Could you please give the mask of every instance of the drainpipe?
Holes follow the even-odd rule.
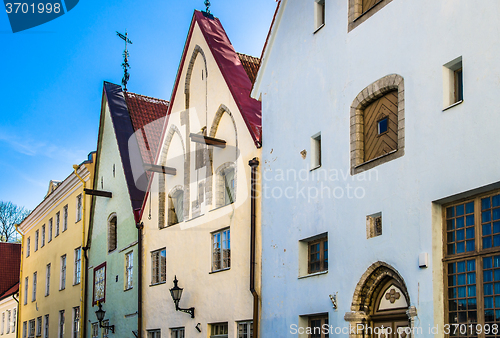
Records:
[[[15,224],[16,231],[21,235],[21,244],[22,242],[21,251],[20,273],[19,280],[19,299],[21,299],[22,294],[21,289],[22,291],[22,276],[24,257],[24,234],[20,232],[18,228],[20,226],[17,224]],[[17,329],[16,333],[16,337],[21,337],[21,333],[19,332],[21,313],[21,307],[18,301],[18,308],[16,321]]]
[[[254,299],[253,306],[253,330],[254,338],[258,338],[259,332],[259,296],[255,288],[255,272],[256,258],[255,260],[256,252],[256,192],[257,186],[256,177],[256,173],[259,162],[255,156],[253,159],[249,161],[249,165],[251,168],[251,238],[250,261],[250,290],[252,294]]]
[[[142,328],[143,324],[142,313],[142,278],[143,266],[142,262],[143,250],[143,246],[142,231],[144,227],[143,223],[136,222],[136,227],[138,231],[138,289],[138,324],[137,322],[138,328],[138,334],[137,338],[142,338]]]
[[[81,258],[85,261],[81,265],[80,278],[80,287],[81,291],[80,307],[80,338],[84,338],[85,336],[86,326],[84,320],[85,308],[84,310],[85,302],[84,304],[85,299],[84,298],[85,294],[84,290],[85,286],[83,281],[85,275],[85,281],[87,281],[87,271],[83,269],[84,266],[86,270],[87,263],[86,255],[85,238],[85,225],[86,203],[86,192],[85,194],[86,182],[82,178],[77,172],[80,166],[75,164],[73,166],[74,172],[77,177],[82,183],[83,187],[82,198],[82,231],[81,254]]]

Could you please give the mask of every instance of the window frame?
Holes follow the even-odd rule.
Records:
[[[175,328],[171,328],[170,331],[171,335],[170,333],[171,338],[185,338],[185,327],[179,327]],[[148,338],[150,338],[149,336]]]
[[[30,237],[28,237],[26,243],[27,250],[26,251],[26,258],[30,256]]]
[[[49,338],[49,314],[46,314],[44,317],[44,338]]]
[[[133,288],[133,268],[134,264],[133,263],[134,255],[133,251],[129,251],[129,252],[125,254],[125,265],[124,292]]]
[[[328,236],[329,235],[325,234],[320,237],[307,242],[308,250],[308,262],[307,260],[308,266],[308,274],[313,274],[328,271]],[[319,254],[320,258],[318,262],[311,262],[311,250],[312,246],[319,244]],[[319,263],[320,269],[312,271],[311,264]],[[325,242],[327,247],[326,251],[324,246]],[[326,260],[325,257],[325,250],[326,252]],[[325,267],[326,264],[326,269]]]
[[[60,286],[59,290],[64,290],[66,287],[67,267],[67,255],[65,254],[60,257]]]
[[[76,222],[74,223],[77,223],[82,220],[82,194],[79,194],[76,198]]]
[[[46,281],[45,296],[49,296],[50,294],[50,286],[51,268],[51,263],[48,263],[46,266]]]
[[[27,327],[29,328],[28,333],[28,337],[30,338],[34,338],[35,336],[36,324],[35,319],[30,319],[28,323],[29,326]]]
[[[99,338],[99,323],[97,322],[93,322],[95,323],[91,323],[91,338]]]
[[[62,232],[66,231],[68,226],[68,205],[65,205],[63,209],[63,228]]]
[[[113,252],[117,250],[118,235],[117,226],[117,217],[116,213],[112,213],[108,218],[107,227],[107,236],[108,254]]]
[[[58,326],[58,337],[60,338],[64,338],[65,326],[65,310],[61,310],[59,311]]]
[[[44,225],[46,224],[42,225],[41,230],[42,228],[41,241],[41,247],[44,247],[45,245],[45,235],[46,225]]]
[[[39,235],[39,230],[38,228],[35,232],[35,241],[34,252],[37,252],[38,251]]]
[[[491,296],[485,294],[485,284],[494,285],[493,281],[485,280],[485,271],[489,270],[493,271],[500,269],[500,267],[484,267],[485,259],[500,256],[500,244],[494,247],[494,225],[500,226],[500,218],[494,219],[484,222],[482,218],[483,212],[489,212],[491,217],[495,209],[500,214],[500,204],[495,207],[491,206],[483,210],[483,199],[491,199],[497,195],[500,200],[500,190],[494,190],[489,192],[459,199],[442,205],[442,216],[443,246],[442,251],[444,295],[444,324],[450,323],[450,316],[455,312],[458,320],[459,313],[465,313],[465,319],[475,310],[475,324],[485,325],[494,323],[500,325],[500,322],[490,321],[486,323],[485,312],[499,310],[494,306],[491,310],[485,306],[487,296],[495,298],[495,291]],[[472,227],[467,225],[468,219],[473,219],[474,225],[473,238],[474,250],[467,250],[467,240],[472,241],[467,236],[467,228]],[[465,310],[458,307],[460,303],[469,303],[470,299],[472,305],[475,300],[475,309],[467,306]],[[491,237],[491,247],[484,248],[484,237]],[[455,215],[456,207],[464,205],[464,214]],[[457,253],[457,244],[464,242],[464,252]],[[467,205],[473,201],[474,213],[467,213]],[[456,219],[463,217],[464,226],[456,227]],[[473,271],[468,269],[468,263],[474,261],[473,279],[469,276]],[[465,238],[458,240],[457,232],[463,229]],[[458,264],[463,262],[466,271],[457,271]],[[459,275],[464,276],[465,284],[459,284]],[[454,253],[448,253],[450,242],[454,247]],[[453,216],[448,216],[449,208],[455,208]],[[489,227],[491,234],[484,234],[485,225]],[[459,288],[464,288],[463,298],[459,293]],[[450,308],[453,301],[455,303],[454,308]],[[495,234],[500,238],[500,231]],[[474,292],[468,291],[471,286]],[[454,270],[450,271],[451,264]],[[467,334],[471,333],[468,329]],[[458,325],[462,323],[457,321]]]
[[[72,330],[72,338],[79,338],[80,328],[80,308],[78,305],[77,307],[73,307],[72,311],[73,315]]]
[[[60,233],[60,212],[59,210],[56,214],[56,223],[55,236],[53,237],[58,237]]]
[[[107,271],[106,262],[103,263],[94,268],[93,273],[93,297],[92,306],[96,305],[98,301],[101,302],[105,302],[106,298],[106,287]],[[102,298],[96,299],[96,274],[100,269],[104,269],[103,280],[102,279],[103,289],[103,294]]]
[[[213,323],[209,324],[210,326],[210,338],[228,338],[228,334],[229,330],[228,322],[220,322],[218,323]],[[216,332],[215,334],[214,332],[216,327],[220,327],[224,330],[222,331],[227,331],[221,334]]]
[[[162,248],[151,252],[151,285],[156,285],[166,283],[166,248]],[[161,254],[164,253],[164,255]]]
[[[51,242],[53,237],[53,218],[50,218],[49,221],[48,238],[48,239],[47,243]]]
[[[73,285],[77,285],[80,284],[81,280],[81,247],[79,247],[74,250],[74,271],[73,276],[74,278]]]
[[[36,270],[33,274],[33,279],[32,284],[33,282],[32,293],[32,302],[36,301],[36,297],[37,281],[37,273]]]
[[[42,320],[42,316],[38,316],[36,322],[36,337],[41,337],[42,335],[42,325],[43,321]]]
[[[379,11],[393,0],[378,0],[369,8],[363,12],[363,0],[349,0],[348,9],[348,32],[352,31],[355,28],[364,22]]]
[[[308,327],[312,329],[312,333],[308,335],[308,338],[322,338],[328,337],[328,334],[325,334],[322,328],[324,324],[329,325],[329,317],[328,313],[323,313],[325,314],[311,315],[307,317],[308,323]],[[313,323],[312,322],[317,320],[321,321],[320,322],[320,327],[319,325],[320,330],[319,337],[317,337],[316,333],[314,333],[314,328],[318,327],[313,327]]]
[[[211,251],[212,256],[211,261],[211,273],[215,272],[229,270],[231,266],[231,244],[230,227],[225,227],[225,228],[215,231],[211,233],[211,244],[212,242]],[[224,240],[223,238],[225,233],[227,233],[225,242],[228,247],[227,249],[229,253],[227,260],[228,260],[227,266],[225,266],[224,261],[224,254],[223,250]],[[215,244],[218,243],[220,252],[218,261],[214,259],[215,253]],[[220,235],[220,241],[215,242],[216,235]],[[219,262],[219,268],[216,267],[216,262]]]
[[[237,322],[237,330],[236,335],[237,333],[237,338],[253,338],[253,321],[251,320],[247,320],[249,321],[243,321]],[[241,326],[246,327],[247,331],[246,333],[244,332],[240,332],[240,328],[243,327]]]
[[[25,279],[25,290],[24,301],[24,305],[27,305],[28,303],[29,286],[29,276],[26,276]]]

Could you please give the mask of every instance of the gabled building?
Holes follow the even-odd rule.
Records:
[[[17,337],[18,325],[18,314],[19,286],[19,282],[21,259],[21,245],[17,243],[8,243],[0,242],[0,337],[12,338]]]
[[[47,196],[26,218],[18,227],[22,235],[22,262],[19,291],[19,337],[53,337],[68,338],[81,337],[82,332],[84,283],[85,279],[85,239],[88,229],[90,198],[85,194],[84,187],[90,187],[93,180],[95,157],[95,152],[89,154],[88,160],[73,167],[74,171],[62,182],[50,181]]]
[[[282,0],[270,33],[252,95],[262,101],[263,128],[264,196],[262,212],[263,301],[261,331],[265,337],[292,336],[305,337],[346,336],[353,337],[472,337],[497,336],[500,322],[500,285],[495,278],[500,276],[500,160],[496,154],[500,146],[497,129],[500,120],[496,98],[500,88],[500,45],[498,36],[500,3],[493,0],[422,1],[380,0],[296,1]]]
[[[144,169],[144,164],[151,164],[155,158],[168,105],[167,101],[122,91],[120,86],[105,81],[104,85],[97,150],[96,173],[93,183],[93,193],[91,220],[88,243],[89,250],[88,283],[86,298],[86,306],[88,313],[86,319],[87,337],[107,337],[111,335],[122,338],[133,337],[138,332],[139,307],[139,292],[141,285],[138,275],[139,258],[137,226],[140,220],[139,215],[150,175]],[[99,308],[99,304],[105,312],[105,316],[100,326],[95,313]]]
[[[262,142],[260,103],[249,96],[260,59],[236,53],[218,19],[204,12],[194,11],[172,94],[166,123],[149,190],[143,207],[142,220],[144,226],[143,325],[148,337],[257,337],[260,303],[260,225],[258,215],[260,208],[260,196],[255,195],[252,183],[258,169]]]

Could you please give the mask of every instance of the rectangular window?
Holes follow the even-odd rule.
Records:
[[[147,338],[161,338],[161,330],[147,330]],[[172,337],[174,337],[173,334]]]
[[[45,243],[45,225],[46,224],[42,225],[41,243],[41,247],[44,247]]]
[[[60,273],[60,290],[61,290],[65,289],[66,281],[66,255],[62,255],[64,256],[61,256],[60,263],[61,268]]]
[[[444,109],[448,108],[463,101],[463,76],[462,57],[458,57],[443,66],[443,101]]]
[[[325,0],[314,0],[315,24],[315,31],[319,30],[320,28],[324,26],[325,22]]]
[[[58,333],[58,337],[60,338],[64,338],[65,320],[65,312],[64,310],[60,310],[59,313],[59,318]]]
[[[245,322],[239,322],[238,325],[238,338],[253,338],[253,322],[251,321],[247,321]]]
[[[67,230],[68,222],[68,205],[65,205],[63,211],[63,232]]]
[[[35,252],[38,251],[39,235],[39,230],[36,230],[35,235],[35,245],[34,250]]]
[[[60,231],[60,212],[57,212],[56,215],[56,220],[55,233],[55,237],[57,237],[59,235]]]
[[[6,333],[9,334],[10,332],[11,327],[12,325],[11,316],[11,312],[12,311],[8,310],[5,312],[7,313],[6,326]]]
[[[308,265],[308,273],[314,273],[328,270],[328,237],[325,235],[324,237],[309,242],[308,245],[309,252]]]
[[[27,337],[32,338],[36,337],[35,336],[35,328],[36,322],[35,324],[35,319],[33,319],[29,321],[29,336]]]
[[[94,271],[94,288],[93,292],[94,296],[93,305],[94,305],[99,301],[105,301],[106,276],[106,263],[104,263],[93,269],[95,270]]]
[[[82,194],[81,194],[77,196],[77,200],[76,217],[76,222],[79,222],[82,218]]]
[[[321,166],[321,133],[319,133],[311,137],[311,161],[310,159],[311,170],[317,168]]]
[[[25,280],[25,285],[24,304],[26,305],[28,302],[28,291],[29,281],[29,277],[26,277]]]
[[[91,324],[91,337],[94,338],[98,338],[99,336],[99,323],[96,322]]]
[[[42,333],[42,318],[41,316],[37,318],[36,327],[36,337],[41,337]]]
[[[230,268],[230,229],[229,228],[212,233],[212,271],[216,271]]]
[[[130,252],[125,255],[125,290],[131,289],[133,286],[133,252]]]
[[[183,327],[181,328],[172,328],[171,331],[171,338],[185,338],[185,328]],[[153,338],[158,338],[161,336],[158,334],[159,335]],[[158,332],[159,333],[159,329]]]
[[[160,249],[151,253],[151,269],[152,275],[151,280],[151,284],[156,284],[161,283],[166,281],[166,249]]]
[[[37,281],[37,272],[34,272],[33,275],[33,283],[32,298],[32,302],[35,301],[36,301],[36,297]]]
[[[310,338],[323,338],[328,337],[328,333],[325,333],[323,329],[323,325],[324,325],[328,326],[329,322],[328,318],[328,314],[323,314],[325,315],[311,316],[308,319],[308,325],[311,331]]]
[[[225,323],[220,323],[212,324],[210,325],[211,329],[211,333],[210,338],[227,338],[228,336],[228,324],[227,322]]]
[[[46,285],[45,296],[48,296],[50,293],[50,277],[51,269],[51,265],[49,262],[46,267]]]
[[[48,242],[51,242],[52,238],[53,230],[53,219],[51,219],[53,218],[49,219],[49,223],[48,236]]]
[[[500,324],[500,283],[494,282],[500,280],[500,193],[484,195],[457,203],[444,206],[443,228],[446,245],[444,262],[446,274],[444,282],[445,286],[446,309],[445,324],[479,324],[468,330],[462,337],[474,337],[481,333],[474,331],[481,326],[485,329],[495,324]]]
[[[74,255],[75,258],[74,263],[74,283],[75,285],[80,283],[81,275],[81,248],[77,248],[76,250],[75,248]]]
[[[114,214],[108,222],[108,252],[110,252],[114,251],[117,247],[117,218]]]
[[[30,237],[27,238],[26,251],[26,257],[29,257],[30,255]]]
[[[2,313],[2,318],[1,327],[0,334],[2,335],[4,334],[5,320],[5,313]]]
[[[73,310],[73,323],[72,338],[79,338],[80,324],[80,307],[74,307]]]
[[[109,329],[107,328],[103,328],[103,334],[102,338],[109,338]],[[103,326],[108,327],[109,325],[109,320],[105,320],[101,323],[103,323]]]
[[[49,338],[49,314],[46,314],[44,317],[44,338]]]
[[[22,337],[25,338],[27,337],[27,322],[25,322],[27,321],[23,322],[23,330]]]
[[[17,325],[17,319],[16,315],[17,315],[16,309],[13,310],[12,321],[12,333],[15,333]]]

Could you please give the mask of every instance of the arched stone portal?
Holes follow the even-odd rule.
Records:
[[[351,306],[351,311],[345,314],[344,319],[355,329],[350,331],[350,337],[363,338],[373,337],[380,338],[401,338],[412,337],[412,332],[416,315],[416,308],[410,305],[410,298],[404,281],[400,274],[391,266],[383,262],[376,262],[370,266],[362,276],[355,289]]]

